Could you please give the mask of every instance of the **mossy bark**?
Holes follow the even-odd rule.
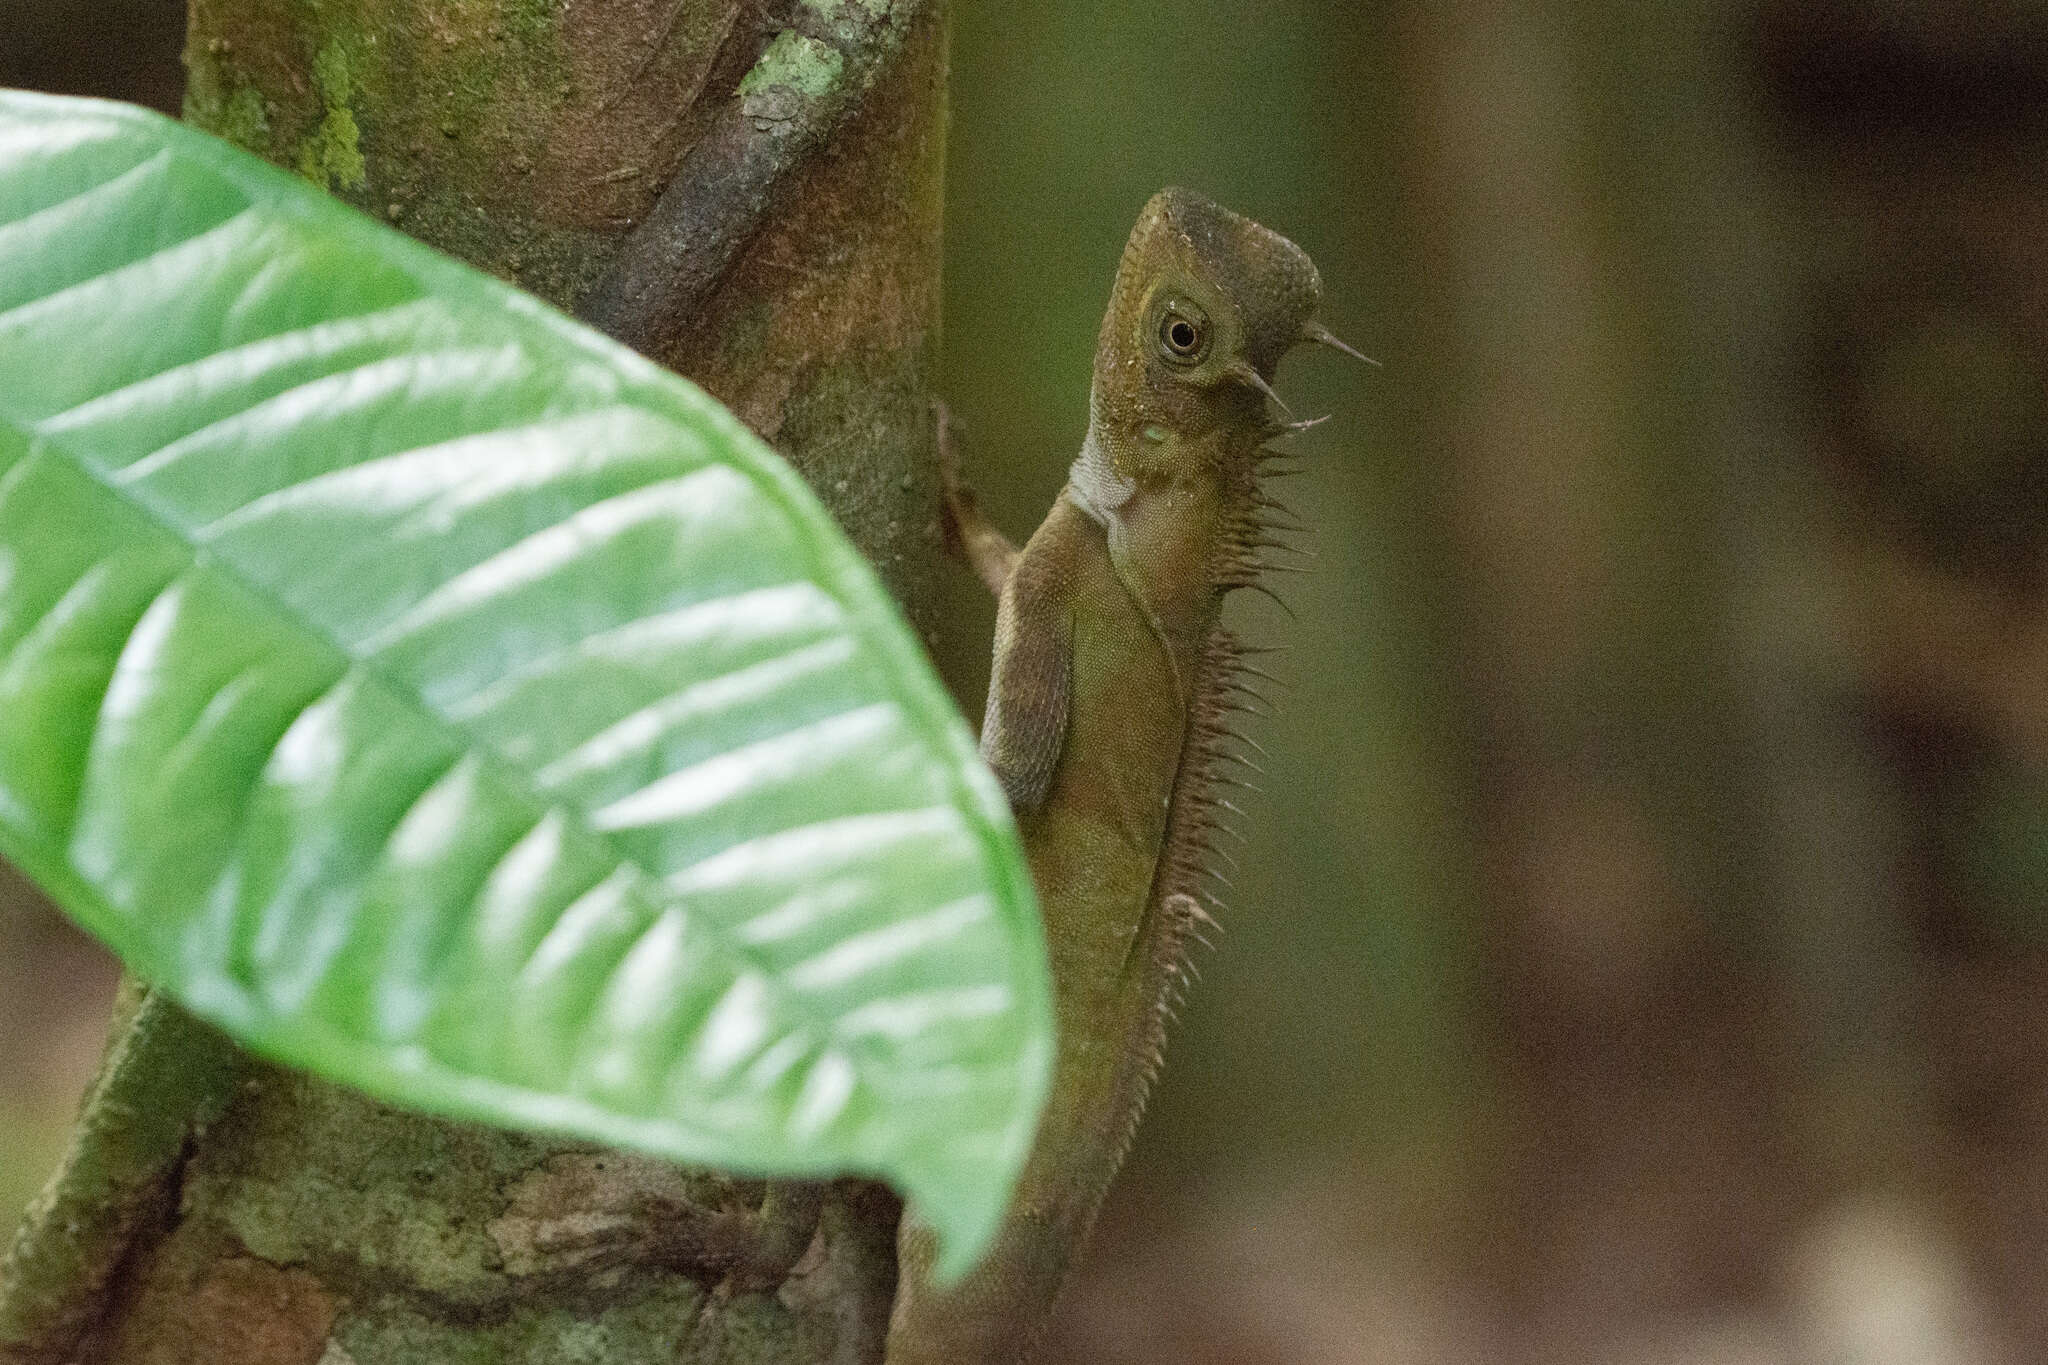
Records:
[[[735,0],[191,0],[187,116],[431,243],[572,310],[600,283],[696,145],[741,101],[780,81],[799,100],[838,69],[787,61],[848,24],[902,22],[883,63],[849,94],[846,114],[773,181],[764,216],[693,306],[694,322],[646,347],[727,403],[805,473],[927,632],[938,565],[928,386],[937,319],[945,55],[942,7],[869,0],[807,0],[775,18]],[[161,1230],[129,1253],[83,1358],[133,1365],[381,1365],[385,1362],[855,1362],[878,1359],[894,1284],[895,1199],[871,1184],[839,1182],[811,1201],[713,1173],[394,1111],[312,1078],[252,1063],[228,1111],[193,1143]],[[777,1217],[788,1204],[817,1214],[817,1231]]]

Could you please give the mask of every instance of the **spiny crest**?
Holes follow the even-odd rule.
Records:
[[[1255,683],[1276,679],[1245,660],[1248,652],[1231,632],[1218,627],[1212,634],[1203,656],[1180,776],[1176,786],[1157,896],[1168,927],[1158,947],[1175,980],[1185,982],[1191,943],[1204,941],[1217,926],[1214,912],[1219,906],[1215,888],[1230,889],[1230,878],[1216,864],[1236,861],[1216,843],[1220,837],[1244,838],[1235,825],[1243,813],[1227,793],[1236,789],[1258,790],[1243,773],[1262,773],[1257,761],[1237,750],[1239,743],[1262,754],[1256,742],[1235,732],[1239,713],[1270,712],[1270,703]]]
[[[1262,580],[1266,574],[1300,570],[1272,556],[1301,553],[1286,537],[1307,529],[1263,484],[1294,471],[1292,454],[1272,444],[1326,419],[1272,420],[1268,401],[1285,410],[1270,382],[1281,357],[1303,341],[1323,345],[1366,360],[1313,319],[1320,295],[1319,278],[1306,253],[1286,238],[1188,191],[1168,188],[1150,201],[1129,240],[1097,355],[1096,422],[1112,440],[1127,434],[1133,420],[1190,418],[1182,429],[1191,432],[1205,415],[1194,402],[1233,401],[1233,453],[1220,464],[1225,478],[1224,520],[1215,539],[1210,582],[1219,593],[1241,588],[1272,594]],[[1221,626],[1214,626],[1197,667],[1182,762],[1172,798],[1167,836],[1152,902],[1159,928],[1151,944],[1166,985],[1142,1048],[1146,1089],[1158,1065],[1165,1031],[1193,975],[1192,949],[1219,930],[1220,896],[1232,883],[1220,864],[1236,865],[1219,841],[1243,838],[1235,790],[1258,790],[1246,774],[1261,775],[1259,744],[1237,730],[1241,714],[1272,714],[1265,687],[1279,681],[1250,660],[1269,651],[1249,648]],[[1177,318],[1197,320],[1214,331],[1190,339],[1189,353],[1176,359],[1172,325]]]

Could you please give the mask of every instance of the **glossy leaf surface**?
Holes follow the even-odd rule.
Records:
[[[0,844],[131,965],[256,1050],[400,1102],[455,1116],[562,1131],[752,1173],[875,1172],[922,1200],[958,1269],[992,1227],[1029,1142],[1050,1054],[1048,987],[1030,885],[1002,799],[893,604],[795,474],[700,391],[516,292],[375,224],[268,166],[194,131],[119,105],[0,93]]]

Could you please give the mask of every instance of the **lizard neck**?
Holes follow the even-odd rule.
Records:
[[[1092,519],[1107,529],[1137,491],[1137,481],[1119,469],[1104,434],[1099,402],[1091,400],[1091,416],[1089,428],[1081,450],[1071,466],[1065,496]]]
[[[1195,666],[1217,621],[1223,595],[1231,584],[1231,567],[1241,561],[1251,501],[1255,496],[1256,436],[1226,426],[1190,438],[1150,427],[1157,437],[1133,436],[1119,425],[1104,423],[1098,402],[1086,440],[1071,467],[1065,498],[1103,529],[1118,579],[1140,608],[1170,658],[1183,705],[1191,702]]]

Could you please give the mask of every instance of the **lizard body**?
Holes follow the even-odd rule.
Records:
[[[1271,377],[1282,355],[1302,340],[1343,346],[1312,320],[1321,287],[1309,257],[1287,239],[1184,190],[1164,190],[1147,205],[1127,244],[1097,345],[1088,436],[1060,499],[1020,554],[986,523],[947,471],[950,529],[1000,599],[982,751],[1013,802],[1045,918],[1060,1030],[1054,1082],[1027,1165],[994,1248],[961,1284],[942,1290],[931,1282],[932,1234],[912,1210],[899,1237],[900,1283],[886,1365],[1008,1365],[1028,1357],[1136,1130],[1193,939],[1207,920],[1204,878],[1229,763],[1229,720],[1243,698],[1242,651],[1219,621],[1226,593],[1256,583],[1276,506],[1259,489],[1259,472],[1275,454],[1264,442],[1290,427],[1270,417]]]

